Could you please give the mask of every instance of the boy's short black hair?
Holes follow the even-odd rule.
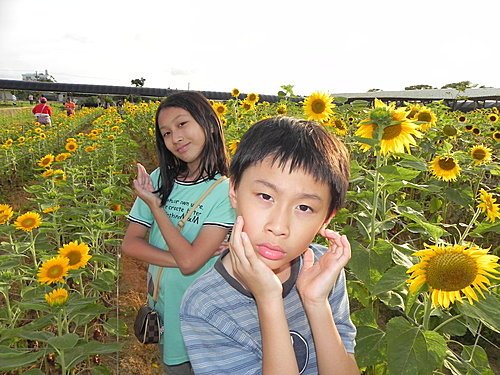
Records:
[[[330,187],[331,199],[328,216],[342,207],[348,187],[349,179],[350,158],[346,146],[332,134],[325,130],[322,126],[315,122],[284,116],[280,116],[262,120],[254,124],[243,136],[230,165],[230,177],[235,189],[239,186],[243,173],[246,169],[261,162],[268,157],[272,157],[272,162],[283,168],[290,161],[290,172],[297,169],[301,169],[312,176],[315,180],[326,184]]]

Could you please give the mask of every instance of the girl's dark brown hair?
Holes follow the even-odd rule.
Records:
[[[228,175],[228,169],[229,159],[225,145],[225,141],[221,123],[217,115],[209,102],[201,93],[194,91],[183,91],[171,95],[164,99],[159,106],[156,112],[155,121],[155,129],[156,145],[158,154],[161,182],[157,191],[161,199],[161,205],[164,206],[173,188],[175,178],[187,172],[187,164],[173,155],[167,148],[160,130],[158,122],[159,115],[162,110],[172,107],[181,108],[187,111],[202,128],[205,134],[205,144],[201,156],[201,163],[196,180],[205,177],[213,179],[217,173],[224,175]]]

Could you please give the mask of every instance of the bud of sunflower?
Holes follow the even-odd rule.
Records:
[[[443,132],[446,136],[451,137],[456,136],[458,133],[458,131],[454,126],[450,125],[445,125],[443,128]]]

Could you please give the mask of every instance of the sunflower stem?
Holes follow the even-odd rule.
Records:
[[[374,180],[372,209],[370,226],[371,226],[370,242],[370,246],[369,250],[371,251],[374,247],[375,243],[376,223],[377,212],[379,196],[379,181],[380,175],[379,171],[380,163],[381,159],[379,150],[376,149],[375,153],[376,155],[376,162]]]
[[[0,292],[4,295],[6,303],[6,309],[9,323],[12,324],[13,316],[13,314],[11,308],[9,295],[8,288],[4,288],[6,289],[2,289]]]
[[[453,316],[445,321],[441,323],[432,330],[437,332],[437,331],[449,323],[463,316],[461,315],[463,314],[459,314],[454,316]]]
[[[35,246],[35,241],[32,230],[30,233],[30,240],[31,238],[30,245],[30,250],[32,255],[34,267],[37,268],[38,266],[36,253]]]
[[[459,242],[457,243],[461,244],[464,241],[471,229],[473,224],[474,224],[478,217],[481,211],[480,208],[477,208],[474,214],[467,227],[460,237]]]
[[[427,292],[424,295],[424,307],[423,326],[425,331],[429,330],[430,312],[431,314],[432,304],[432,300]]]

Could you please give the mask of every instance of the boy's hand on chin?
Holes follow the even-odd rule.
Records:
[[[242,217],[238,216],[232,232],[229,244],[231,264],[233,272],[237,278],[253,295],[255,299],[259,302],[266,300],[267,301],[276,298],[282,299],[282,285],[280,280],[270,268],[262,261],[258,258],[247,234],[242,231],[244,222]]]
[[[351,257],[351,249],[350,244],[345,235],[341,235],[331,230],[323,229],[319,233],[329,241],[329,248],[318,261],[314,262],[314,252],[308,248],[304,254],[304,264],[297,281],[297,287],[302,299],[304,303],[318,304],[323,303],[327,300],[329,294],[333,288],[340,273]]]

